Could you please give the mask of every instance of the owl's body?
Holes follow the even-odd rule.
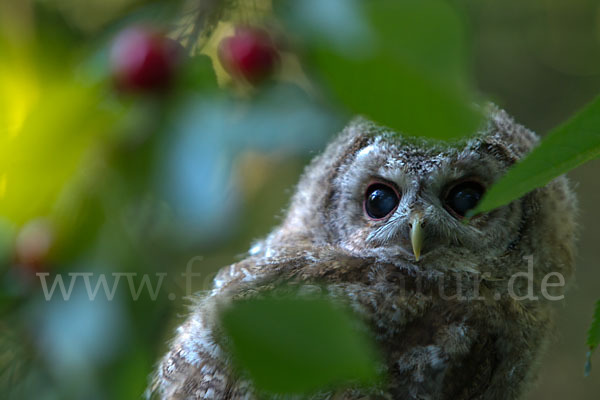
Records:
[[[553,287],[550,293],[541,293],[543,280],[551,273],[559,273],[567,280],[573,272],[575,197],[562,177],[497,210],[474,217],[466,224],[461,215],[477,201],[480,194],[537,144],[536,136],[510,119],[504,112],[492,109],[485,131],[452,146],[401,137],[363,120],[355,120],[306,170],[282,225],[254,247],[247,259],[219,271],[212,293],[199,299],[187,321],[181,326],[156,375],[153,390],[163,399],[255,399],[251,383],[233,373],[227,356],[217,343],[217,309],[233,298],[250,296],[279,284],[293,285],[303,290],[319,290],[329,297],[347,300],[358,315],[366,321],[385,358],[386,386],[373,389],[352,389],[320,393],[313,398],[334,399],[518,399],[535,373],[535,365],[552,326],[552,305],[548,298],[561,295],[564,287]],[[531,262],[533,282],[522,276],[514,278],[515,273],[527,273]]]

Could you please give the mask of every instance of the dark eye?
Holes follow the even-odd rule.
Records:
[[[484,187],[477,182],[471,181],[466,181],[457,184],[449,190],[444,201],[446,208],[459,217],[464,217],[468,211],[476,207],[483,195],[485,191]]]
[[[375,219],[381,219],[385,217],[395,210],[399,203],[399,195],[393,187],[383,183],[374,183],[367,188],[364,206],[365,211],[370,218]]]

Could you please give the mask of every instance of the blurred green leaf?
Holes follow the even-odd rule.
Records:
[[[373,348],[364,335],[358,331],[356,322],[347,314],[323,299],[271,298],[241,301],[236,303],[221,314],[221,321],[227,337],[231,339],[233,355],[243,369],[247,371],[258,388],[275,393],[304,393],[338,384],[350,382],[363,384],[374,383],[377,377]]]
[[[598,300],[595,305],[595,309],[591,325],[588,331],[587,345],[588,345],[590,349],[587,354],[587,357],[585,369],[585,375],[588,376],[591,372],[591,357],[592,353],[600,344],[600,300]]]
[[[210,58],[204,54],[199,54],[187,59],[178,78],[178,89],[181,91],[185,90],[193,92],[216,91],[218,88],[215,71]]]
[[[81,173],[82,161],[100,142],[110,134],[119,114],[119,107],[109,106],[105,99],[106,93],[101,86],[79,74],[73,60],[65,58],[61,71],[56,68],[56,62],[45,62],[51,53],[41,51],[43,39],[39,42],[33,41],[18,48],[14,43],[3,42],[0,51],[3,62],[0,66],[0,215],[18,226],[31,218],[48,215],[67,184],[77,173]],[[57,48],[59,56],[70,52]]]
[[[309,46],[312,60],[325,85],[338,101],[354,113],[364,114],[375,121],[407,134],[442,139],[451,139],[475,133],[482,120],[481,113],[474,104],[476,98],[466,77],[465,36],[461,22],[456,13],[446,2],[435,0],[375,0],[361,3],[370,22],[372,32],[356,44],[354,53],[350,54],[347,49],[339,49],[317,41]]]
[[[377,39],[381,42],[384,49],[392,55],[397,55],[405,64],[410,65],[415,69],[421,70],[429,77],[443,82],[447,81],[460,86],[467,84],[470,72],[467,67],[467,34],[464,24],[457,11],[444,0],[402,0],[398,1],[384,0],[377,0],[372,2],[366,2],[366,12],[369,17],[371,24],[377,33]]]
[[[43,89],[39,97],[27,112],[21,126],[12,132],[0,134],[0,214],[18,224],[34,217],[48,215],[65,185],[77,172],[84,155],[97,140],[108,131],[114,116],[107,110],[100,107],[100,97],[97,88],[89,88],[73,82],[62,82],[61,86]]]
[[[509,170],[505,176],[492,186],[476,209],[471,212],[472,215],[491,210],[506,204],[518,198],[536,188],[544,186],[553,179],[586,162],[600,156],[600,96],[572,118],[562,125],[550,132],[540,145],[524,159]]]
[[[148,371],[152,369],[152,362],[144,348],[138,347],[129,350],[123,361],[110,371],[115,384],[111,389],[112,393],[111,398],[126,399],[133,399],[140,398],[146,388]]]
[[[337,95],[339,100],[353,112],[363,114],[379,123],[386,125],[401,132],[416,136],[424,136],[440,139],[450,139],[460,137],[476,131],[480,121],[475,111],[467,106],[464,98],[456,91],[430,79],[420,71],[411,68],[407,65],[382,56],[365,60],[349,60],[334,54],[320,53],[317,62],[327,79],[329,86]]]

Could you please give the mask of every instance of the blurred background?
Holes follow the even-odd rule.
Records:
[[[235,0],[154,1],[132,0],[2,0],[0,12],[0,394],[8,399],[134,399],[142,396],[152,369],[188,307],[187,294],[209,288],[216,270],[235,261],[277,224],[304,166],[346,122],[355,109],[327,91],[326,74],[319,75],[310,48],[334,47],[350,61],[361,54],[373,20],[365,20],[358,0],[305,1],[300,5],[282,0]],[[463,43],[460,65],[476,97],[490,99],[542,136],[600,93],[600,2],[596,0],[457,0],[424,2],[450,22],[437,28],[456,29]],[[593,161],[569,173],[580,197],[581,228],[576,279],[564,302],[558,305],[557,331],[541,364],[539,382],[527,398],[597,399],[600,392],[600,370],[584,379],[585,340],[595,302],[600,296],[600,269],[597,264],[600,223],[599,161]],[[406,30],[403,40],[419,48],[428,39]],[[189,286],[181,273],[192,270],[196,273]],[[427,26],[427,13],[414,24]],[[380,98],[381,104],[393,104],[394,98]],[[64,277],[63,293],[55,277]],[[89,288],[98,290],[91,302]]]

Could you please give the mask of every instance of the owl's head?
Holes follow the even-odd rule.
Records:
[[[371,257],[417,268],[478,270],[500,268],[499,261],[531,255],[543,257],[548,269],[564,269],[572,265],[574,197],[563,177],[501,208],[475,216],[465,223],[465,213],[474,208],[491,185],[538,143],[538,137],[534,133],[517,124],[503,111],[492,107],[484,130],[460,142],[450,144],[406,137],[377,126],[363,119],[355,119],[329,147],[309,166],[299,185],[284,223],[270,238],[271,245],[321,245],[332,246],[357,257]],[[550,253],[546,247],[555,247]]]

